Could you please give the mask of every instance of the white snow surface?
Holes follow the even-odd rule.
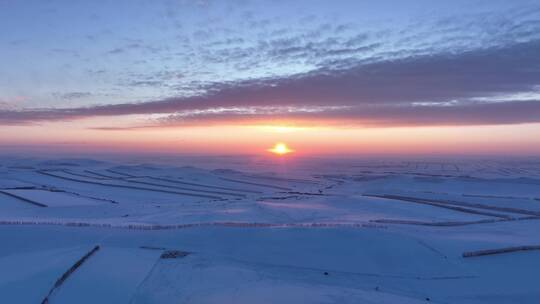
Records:
[[[140,158],[99,160],[85,159],[44,159],[1,157],[0,162],[0,296],[2,303],[41,303],[50,292],[48,303],[428,303],[540,303],[540,250],[520,251],[465,258],[463,252],[522,246],[540,246],[540,158],[503,159],[294,159],[275,161],[263,158],[217,157]],[[96,245],[100,247],[57,285],[58,280]]]

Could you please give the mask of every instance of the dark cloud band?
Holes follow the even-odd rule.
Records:
[[[236,121],[271,119],[299,119],[303,121],[340,120],[359,125],[457,125],[498,124],[540,122],[540,101],[508,100],[504,102],[496,101],[498,95],[533,91],[540,83],[540,40],[506,46],[455,53],[445,53],[408,57],[397,60],[389,60],[372,63],[350,63],[347,68],[335,69],[323,68],[311,73],[287,77],[216,84],[206,89],[208,93],[198,96],[171,98],[145,102],[75,108],[36,110],[0,110],[0,124],[14,124],[74,119],[87,117],[163,113],[172,115],[168,118],[159,122],[186,124],[204,121],[208,123],[226,121]],[[324,110],[311,112],[304,111],[244,113],[219,112],[211,113],[202,112],[197,115],[181,115],[192,111],[234,107],[239,108],[261,107],[320,108]]]

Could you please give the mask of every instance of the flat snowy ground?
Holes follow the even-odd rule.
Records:
[[[5,303],[96,303],[475,303],[540,303],[540,159],[399,161],[395,160],[284,160],[270,161],[254,158],[222,158],[204,159],[97,161],[85,159],[43,160],[4,157],[0,164],[0,302]]]

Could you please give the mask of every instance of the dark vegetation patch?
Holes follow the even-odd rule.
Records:
[[[86,254],[80,259],[57,280],[54,285],[50,290],[46,297],[45,297],[41,303],[44,304],[48,304],[50,298],[54,291],[61,287],[61,286],[80,266],[100,249],[100,245],[96,245],[93,249]]]
[[[181,258],[185,257],[191,253],[183,251],[175,250],[167,250],[163,252],[160,257],[162,259],[174,259]]]

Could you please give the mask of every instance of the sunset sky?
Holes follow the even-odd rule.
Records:
[[[299,154],[471,154],[538,155],[540,149],[540,1],[434,1],[430,0],[398,1],[247,1],[174,0],[166,1],[34,1],[0,0],[0,150],[19,151],[41,149],[53,151],[119,152],[130,151],[208,154],[229,154],[264,153],[277,142],[285,142]]]

